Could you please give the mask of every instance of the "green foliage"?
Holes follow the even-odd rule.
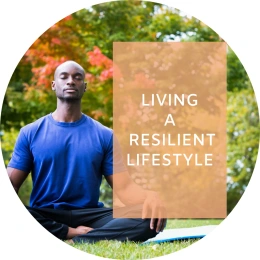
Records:
[[[4,159],[5,166],[6,165],[7,165],[11,157],[15,143],[15,141],[17,137],[19,131],[17,129],[13,128],[12,127],[9,131],[4,133],[2,131],[1,142],[1,147]]]
[[[259,116],[254,93],[251,87],[249,88],[234,92],[228,92],[227,122],[228,121],[227,127],[228,141],[228,156],[227,160],[228,164],[228,187],[227,185],[228,193],[228,210],[231,211],[242,195],[250,180],[255,164],[257,158],[259,142]]]
[[[26,180],[21,187],[19,191],[18,195],[21,200],[23,204],[29,206],[30,197],[32,189],[32,180],[31,175],[30,173]]]
[[[102,80],[102,73],[109,69],[109,62],[113,55],[113,42],[120,41],[130,42],[135,41],[195,41],[199,42],[206,41],[222,41],[218,34],[200,21],[195,18],[185,16],[178,10],[155,3],[143,1],[115,1],[93,6],[89,9],[83,9],[60,21],[44,33],[29,49],[19,63],[12,76],[4,100],[1,118],[2,148],[5,164],[9,161],[18,132],[21,127],[55,110],[56,104],[56,99],[50,87],[56,65],[67,59],[72,59],[83,65],[91,78],[88,82],[88,90],[82,101],[83,112],[93,117],[108,127],[112,127],[113,121],[112,107],[113,101],[112,79],[108,76]],[[227,127],[228,142],[227,146],[228,154],[227,162],[228,166],[228,211],[230,212],[239,200],[248,184],[254,168],[259,144],[259,116],[252,86],[244,68],[235,53],[229,48],[227,55],[228,108]],[[101,187],[101,199],[107,206],[111,204],[111,190],[104,182]],[[24,203],[28,204],[29,193],[31,188],[31,181],[29,177],[20,193],[20,197]],[[90,57],[96,45],[103,53],[94,58],[94,64]],[[104,57],[107,57],[104,63]]]
[[[232,49],[228,48],[227,61],[228,65],[227,68],[227,77],[228,91],[236,92],[245,89],[250,89],[250,93],[253,93],[253,90],[250,81],[244,68],[240,61]]]

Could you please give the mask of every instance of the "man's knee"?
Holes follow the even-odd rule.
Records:
[[[151,220],[149,219],[144,219],[142,225],[142,233],[146,235],[147,236],[146,240],[147,239],[154,237],[158,234],[156,231],[156,226],[152,229],[151,230],[150,224]]]

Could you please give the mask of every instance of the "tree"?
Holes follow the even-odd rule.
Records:
[[[255,98],[254,92],[250,89],[243,89],[239,91],[232,92],[228,92],[228,105],[227,109],[228,121],[227,127],[228,141],[228,156],[227,160],[228,164],[228,187],[227,185],[228,193],[228,209],[229,213],[233,209],[237,202],[241,197],[247,186],[250,180],[255,164],[257,158],[259,142],[259,115],[257,109],[257,104]]]
[[[113,42],[120,41],[148,41],[152,42],[159,41],[223,41],[216,32],[194,17],[187,17],[178,10],[156,3],[144,1],[114,1],[93,6],[89,9],[84,9],[72,14],[58,22],[49,29],[36,40],[22,58],[14,72],[9,84],[4,100],[1,118],[2,147],[5,163],[9,161],[13,145],[20,128],[42,116],[52,112],[55,108],[56,99],[51,90],[51,83],[55,67],[65,60],[70,59],[80,63],[87,71],[88,90],[83,100],[83,112],[95,118],[108,127],[112,127],[113,120],[112,105],[113,90],[112,85],[112,76]],[[228,127],[227,131],[228,139],[228,206],[230,212],[242,195],[250,179],[255,163],[259,140],[259,117],[253,90],[249,79],[241,63],[233,51],[229,48],[227,58],[228,73],[227,77],[228,87]],[[104,184],[101,189],[102,198],[107,204],[111,203],[107,197],[107,189]],[[22,190],[20,196],[24,203],[28,203],[28,195],[24,196]]]

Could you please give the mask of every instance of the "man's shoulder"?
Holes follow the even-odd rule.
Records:
[[[33,122],[26,125],[21,128],[21,132],[25,133],[26,134],[36,131],[42,124],[48,120],[49,115],[46,115],[38,119]]]
[[[98,121],[84,114],[84,115],[87,119],[88,124],[92,125],[96,130],[102,132],[110,134],[113,134],[113,130],[110,128],[104,125]]]

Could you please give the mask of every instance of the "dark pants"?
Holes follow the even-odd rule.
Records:
[[[73,242],[84,242],[93,243],[102,240],[108,240],[129,241],[142,242],[157,235],[156,231],[150,229],[150,219],[124,218],[113,218],[113,210],[109,208],[95,208],[71,210],[62,210],[42,208],[35,208],[27,207],[32,216],[46,229],[56,237],[62,240],[66,240],[69,227],[75,228],[79,226],[85,226],[94,228],[86,234],[77,236],[73,238]]]

